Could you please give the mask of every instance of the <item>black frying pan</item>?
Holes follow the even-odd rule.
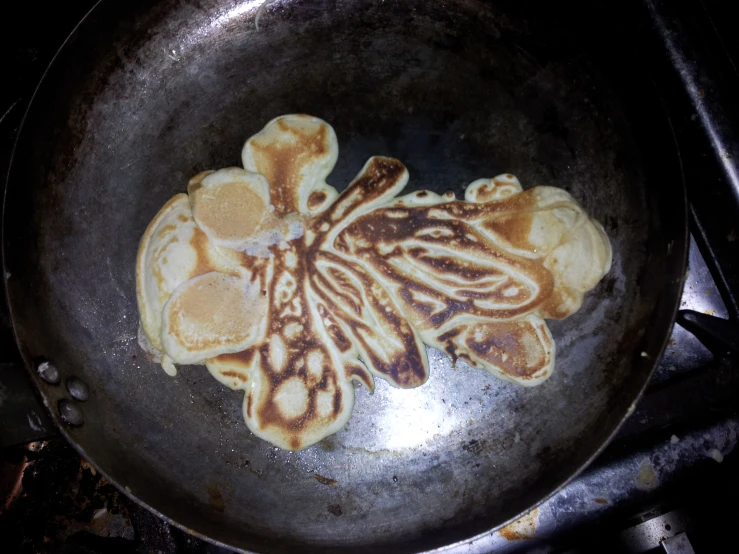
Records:
[[[36,92],[17,144],[5,198],[4,259],[8,293],[18,342],[35,382],[57,421],[59,405],[72,407],[62,428],[69,440],[111,480],[152,510],[188,529],[234,547],[263,551],[353,549],[357,551],[406,552],[454,543],[502,524],[549,496],[597,454],[638,399],[669,334],[681,288],[686,249],[686,202],[674,146],[660,103],[623,20],[594,6],[587,12],[572,7],[476,2],[278,0],[263,11],[258,32],[254,22],[260,2],[165,0],[99,4],[64,45]],[[419,389],[398,391],[380,382],[374,397],[359,389],[354,414],[346,429],[303,452],[283,452],[252,436],[241,419],[242,395],[220,386],[203,367],[183,368],[174,380],[147,360],[138,347],[134,268],[138,241],[153,214],[198,171],[238,164],[242,142],[276,115],[299,112],[320,116],[335,127],[342,153],[330,181],[341,190],[371,154],[396,156],[410,168],[410,188],[459,192],[474,179],[512,171],[526,187],[544,183],[567,189],[606,228],[614,248],[614,267],[573,318],[550,324],[558,346],[556,373],[544,386],[525,390],[431,352],[431,380]],[[35,366],[45,359],[57,366],[63,381],[55,386],[40,379]],[[64,382],[77,377],[90,387],[87,401],[73,400]]]

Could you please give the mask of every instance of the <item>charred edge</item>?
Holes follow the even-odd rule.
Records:
[[[312,211],[315,210],[325,203],[327,199],[327,194],[323,191],[315,191],[310,194],[307,203],[308,209]]]
[[[236,371],[220,371],[221,375],[225,377],[232,377],[241,381],[244,382],[248,381],[248,376]]]
[[[469,243],[470,248],[479,251],[483,256],[501,259],[501,261],[533,277],[540,285],[538,293],[534,298],[522,291],[511,297],[498,296],[496,292],[491,297],[507,304],[514,304],[522,298],[527,299],[515,307],[500,309],[479,308],[469,301],[466,305],[458,304],[457,309],[469,310],[472,314],[499,319],[516,317],[532,311],[544,302],[554,291],[554,279],[549,271],[535,262],[518,257],[500,253],[481,235],[477,234],[480,240]],[[390,237],[384,221],[374,213],[361,217],[344,231],[348,236],[357,235],[373,245],[382,241],[401,243],[414,235],[413,221],[409,221],[407,226],[394,226],[399,230]],[[385,256],[379,255],[374,248],[356,249],[355,255],[373,265],[375,269],[389,279],[406,287],[434,297],[440,297],[438,291],[416,280],[402,274],[386,261],[390,258],[398,255],[396,248]],[[443,258],[428,256],[425,249],[418,247],[407,251],[411,258],[433,270],[456,274],[474,282],[484,276],[498,277],[503,274],[494,269],[477,267],[465,268],[450,257]],[[461,222],[443,222],[443,226],[453,231],[454,236],[463,237],[458,240],[467,248],[465,235],[476,232]],[[436,326],[454,315],[453,299],[446,297],[448,309],[436,315],[432,324]],[[379,236],[367,231],[372,228],[386,228]],[[427,242],[447,243],[448,238],[432,239],[424,238]]]
[[[351,342],[342,331],[332,316],[330,316],[324,304],[318,304],[317,307],[319,314],[324,320],[328,320],[329,324],[324,323],[324,327],[332,340],[342,354],[348,352],[352,347]]]
[[[365,368],[361,366],[354,364],[347,364],[345,368],[346,373],[348,378],[356,377],[371,391],[374,387],[371,376]]]
[[[369,163],[362,174],[357,177],[341,194],[338,199],[327,212],[325,216],[321,221],[337,223],[342,220],[346,220],[357,208],[381,196],[389,189],[395,186],[406,170],[405,166],[397,159],[391,158],[374,157]],[[343,209],[341,217],[337,218],[336,214],[339,209]]]

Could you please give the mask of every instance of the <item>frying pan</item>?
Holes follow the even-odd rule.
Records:
[[[16,146],[6,191],[3,247],[9,302],[18,343],[38,390],[69,441],[113,482],[148,508],[192,532],[233,547],[264,552],[299,551],[410,552],[453,544],[504,524],[555,492],[601,450],[637,401],[669,335],[682,285],[687,245],[686,202],[677,153],[657,94],[633,40],[624,40],[622,20],[590,8],[478,2],[279,0],[264,8],[257,31],[255,20],[261,1],[205,0],[98,4],[63,45],[35,93]],[[320,117],[334,125],[342,150],[330,183],[342,190],[371,154],[396,156],[410,168],[409,190],[460,191],[474,179],[512,171],[526,187],[543,184],[566,188],[605,227],[614,247],[613,268],[571,319],[549,323],[557,344],[557,367],[551,380],[533,389],[505,383],[432,350],[429,383],[415,390],[397,390],[380,381],[374,395],[359,387],[354,415],[344,430],[301,452],[281,451],[251,435],[241,417],[242,395],[219,385],[203,367],[184,367],[174,379],[146,359],[138,345],[134,269],[139,238],[156,211],[198,171],[238,164],[242,142],[278,114],[303,112]],[[62,376],[58,385],[41,379],[36,367],[44,360],[54,365]],[[88,386],[84,402],[71,397],[81,381]]]

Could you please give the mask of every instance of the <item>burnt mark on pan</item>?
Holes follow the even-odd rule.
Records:
[[[208,495],[208,502],[213,509],[217,512],[222,513],[225,511],[226,505],[226,501],[220,489],[220,485],[217,483],[211,483],[206,486],[206,488]]]
[[[315,480],[324,485],[330,486],[333,487],[337,487],[339,483],[335,480],[315,473],[313,474],[312,474]]]

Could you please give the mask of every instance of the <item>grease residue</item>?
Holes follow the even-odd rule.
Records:
[[[644,459],[639,466],[639,471],[637,477],[637,487],[642,490],[652,490],[656,488],[658,484],[658,477],[654,468],[649,459]]]
[[[535,509],[513,522],[499,530],[500,535],[509,541],[520,540],[528,540],[535,537],[539,514],[539,508]]]

